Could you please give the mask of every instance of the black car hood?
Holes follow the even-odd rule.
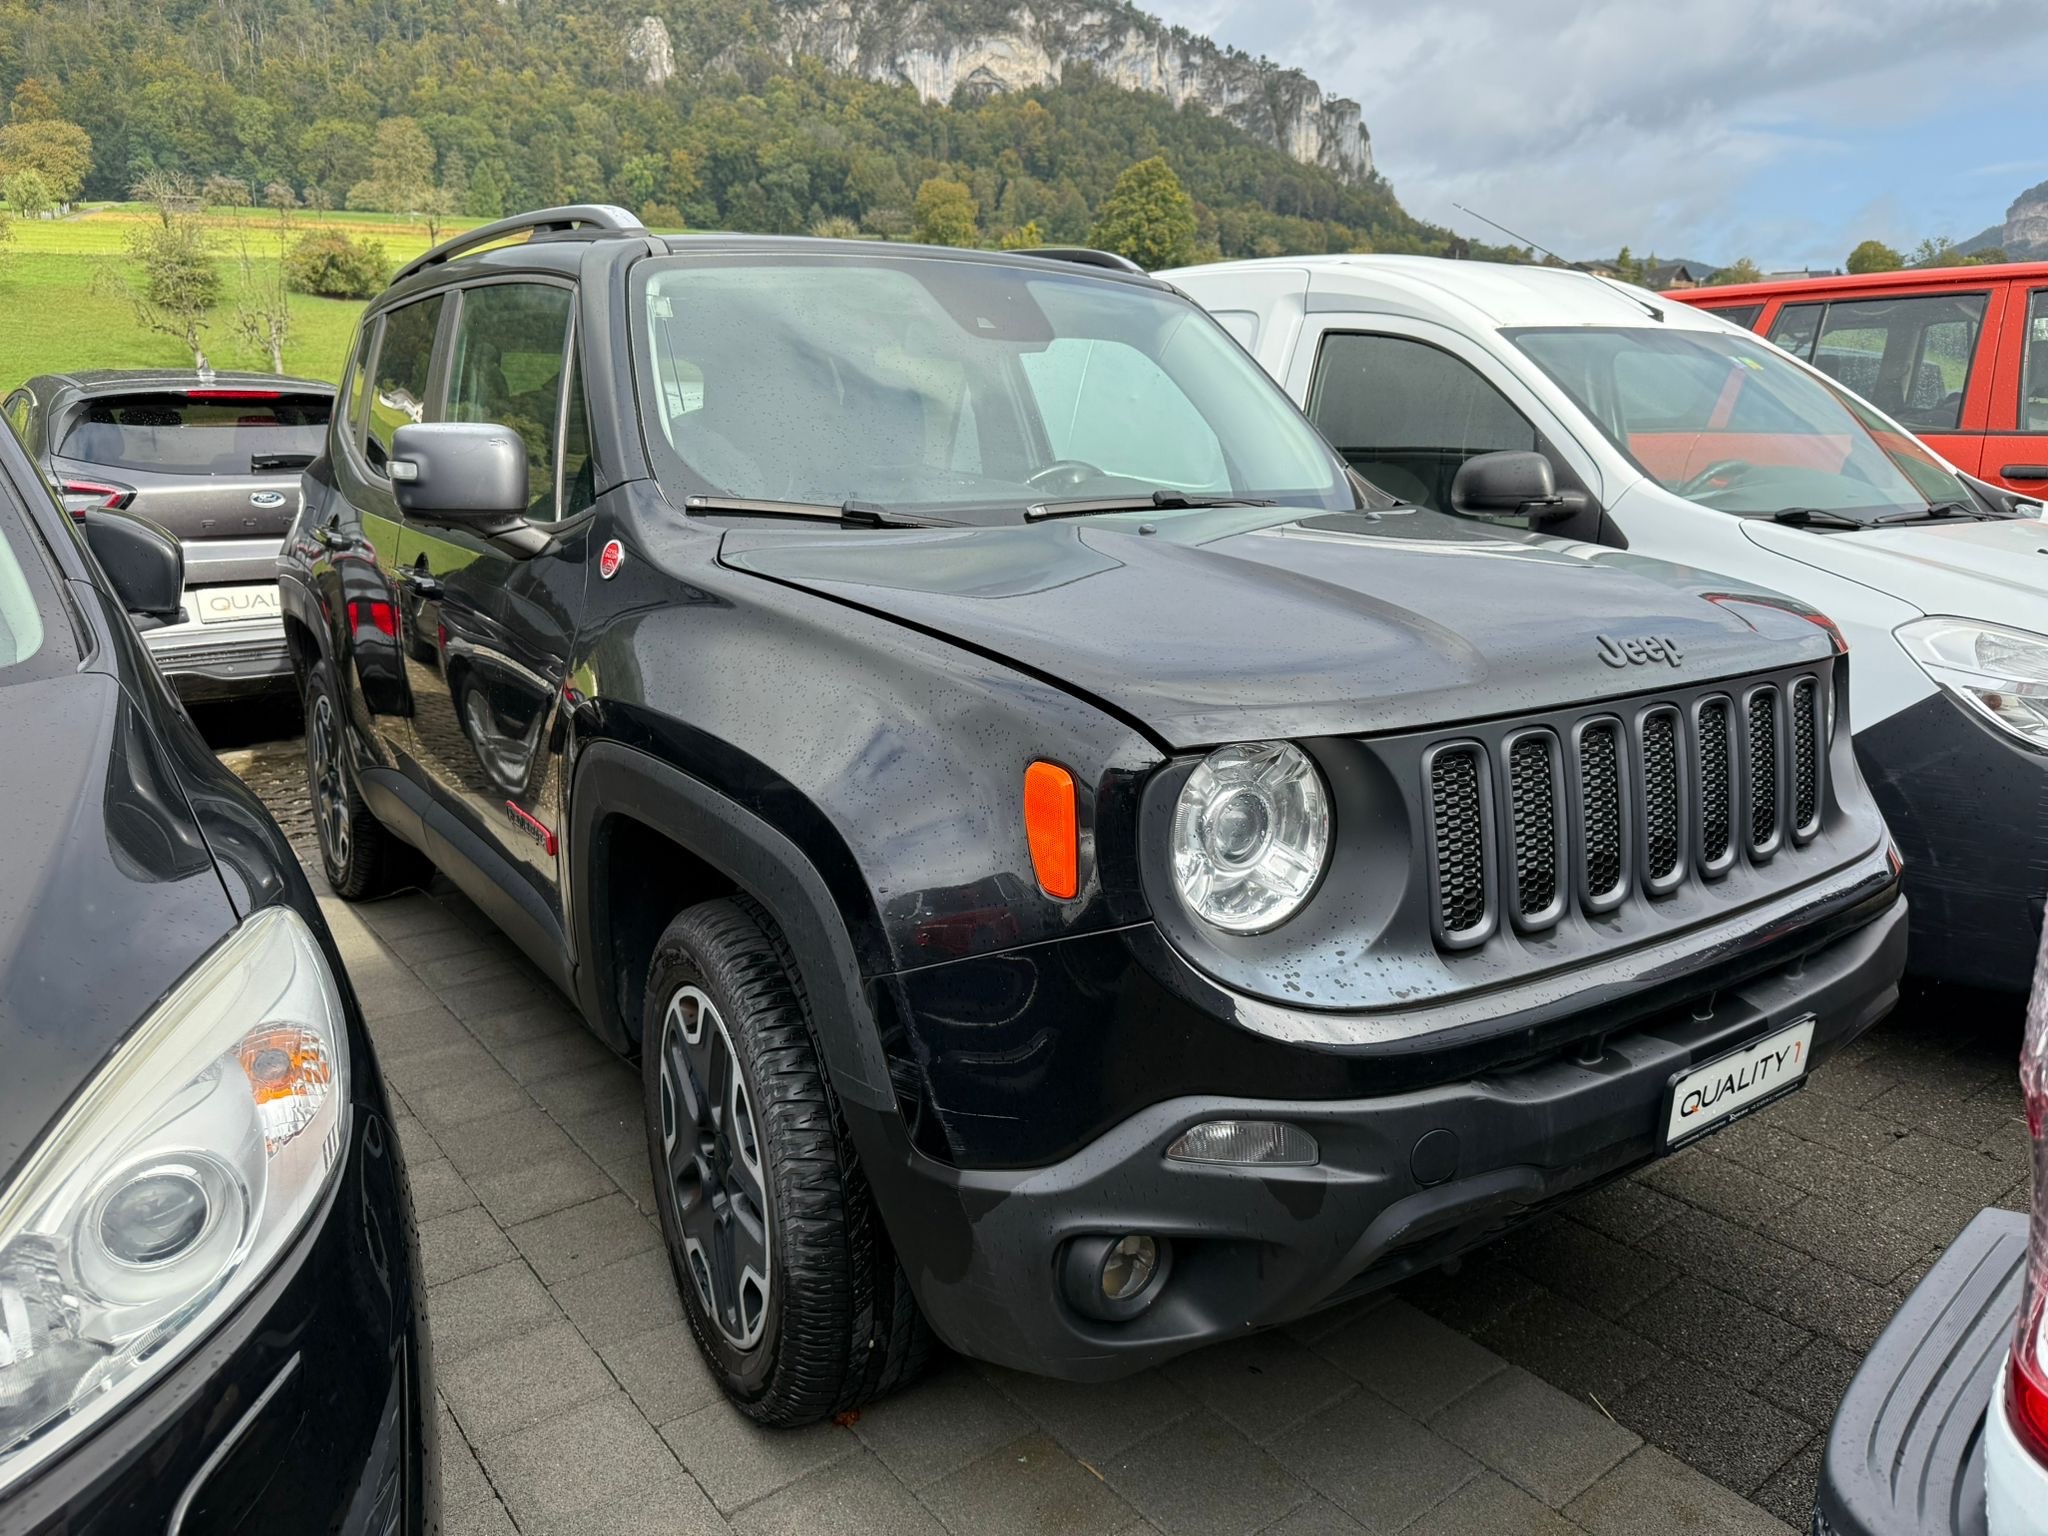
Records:
[[[0,688],[7,746],[0,753],[0,802],[9,816],[0,879],[0,1185],[12,1177],[26,1152],[159,999],[235,924],[236,915],[177,779],[143,714],[110,674],[79,671]]]
[[[744,527],[727,532],[720,556],[728,566],[815,591],[983,650],[1089,693],[1178,750],[1238,739],[1393,731],[1536,710],[1771,668],[1828,655],[1833,641],[1803,604],[1702,571],[1563,540],[1503,534],[1431,513],[1313,514],[1242,508],[1067,520],[1020,526],[899,530]],[[1674,645],[1680,664],[1602,660],[1602,635],[1618,642],[1656,636]]]

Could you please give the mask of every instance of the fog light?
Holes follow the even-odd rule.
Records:
[[[1168,1159],[1197,1163],[1272,1166],[1310,1166],[1319,1162],[1319,1146],[1312,1134],[1290,1123],[1264,1120],[1216,1120],[1193,1125],[1167,1149]]]
[[[1132,1232],[1121,1236],[1093,1235],[1076,1238],[1067,1245],[1061,1263],[1062,1288],[1070,1304],[1083,1314],[1102,1321],[1126,1321],[1148,1308],[1158,1299],[1171,1266],[1171,1246],[1165,1239]]]

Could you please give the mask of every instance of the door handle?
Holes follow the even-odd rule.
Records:
[[[2048,480],[2048,465],[2022,463],[2005,465],[2000,472],[2002,477],[2010,480],[2033,481]]]
[[[315,543],[330,551],[343,551],[360,547],[363,542],[359,537],[339,531],[338,521],[332,520],[313,527],[311,536]]]
[[[442,584],[424,570],[401,569],[394,574],[398,583],[415,595],[426,600],[436,600],[442,595]]]

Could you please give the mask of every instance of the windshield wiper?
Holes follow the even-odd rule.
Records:
[[[1838,528],[1861,529],[1871,526],[1869,522],[1827,509],[1808,507],[1787,507],[1769,515],[1774,523],[1798,526],[1818,525]]]
[[[879,528],[903,528],[926,527],[930,524],[906,517],[881,504],[852,499],[836,504],[695,494],[687,496],[684,503],[686,512],[751,515],[832,521],[843,526]]]
[[[250,473],[262,473],[268,471],[302,469],[312,464],[317,456],[312,453],[292,452],[288,453],[261,453],[252,455],[250,461]]]
[[[1025,514],[1027,522],[1066,516],[1152,510],[1177,510],[1236,506],[1253,507],[1270,507],[1278,504],[1274,499],[1224,495],[1192,494],[1170,490],[1156,490],[1148,495],[1093,498],[1076,498],[1038,503],[1027,507]]]
[[[1991,516],[1969,503],[1959,499],[1930,504],[1926,509],[1887,514],[1873,520],[1878,524],[1897,524],[1959,516],[1984,520]]]

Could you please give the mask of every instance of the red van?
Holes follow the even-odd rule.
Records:
[[[1748,327],[1820,368],[1915,432],[1960,469],[2028,496],[2048,494],[2048,262],[1786,280],[1693,290],[1669,295]]]

